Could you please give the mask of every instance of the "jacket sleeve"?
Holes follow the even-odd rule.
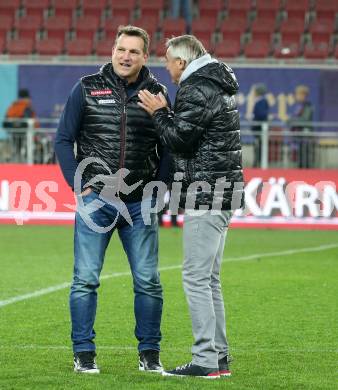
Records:
[[[56,135],[54,146],[55,152],[64,177],[71,188],[74,189],[74,177],[78,164],[74,152],[74,144],[76,141],[80,131],[81,124],[84,107],[84,99],[80,82],[78,82],[73,88],[61,116]]]
[[[191,86],[188,86],[181,89],[177,95],[175,105],[176,109],[175,112],[167,110],[166,108],[155,111],[154,116],[154,120],[156,127],[159,131],[162,144],[166,146],[169,150],[175,153],[185,153],[194,151],[198,145],[198,143],[211,119],[211,111],[208,105],[208,101],[205,95],[198,89]]]

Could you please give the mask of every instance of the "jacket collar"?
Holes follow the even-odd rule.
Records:
[[[179,83],[180,84],[185,80],[193,73],[197,71],[199,69],[211,63],[219,62],[215,59],[213,59],[208,53],[194,60],[190,63],[189,64],[183,72],[180,78]]]

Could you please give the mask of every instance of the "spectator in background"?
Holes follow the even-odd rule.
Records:
[[[288,123],[292,131],[308,133],[312,130],[312,125],[308,122],[312,122],[313,118],[313,107],[310,101],[308,100],[309,96],[309,88],[303,85],[299,85],[295,90],[295,98],[296,102],[293,114]],[[313,154],[313,141],[310,137],[304,136],[295,137],[296,141],[295,146],[297,151],[298,161],[298,168],[311,168],[311,161]]]
[[[269,110],[269,104],[266,95],[267,90],[265,84],[258,84],[254,86],[255,102],[253,110],[253,115],[252,120],[255,122],[265,122],[268,120]],[[261,139],[262,125],[257,123],[251,128],[254,133],[254,162],[253,167],[260,167],[261,163],[261,159],[262,137]]]
[[[186,32],[190,34],[192,22],[192,0],[172,0],[171,3],[171,14],[172,18],[177,19],[181,16],[181,10],[186,23]]]
[[[27,119],[32,118],[36,118],[36,114],[33,108],[30,96],[29,89],[20,89],[18,95],[18,99],[13,102],[9,107],[6,112],[3,127],[9,129],[26,129],[28,126]],[[26,158],[26,148],[25,146],[26,134],[23,130],[19,131],[11,130],[10,134],[11,134],[13,148],[12,152],[14,155],[13,157],[21,162],[23,162]],[[35,126],[37,127],[38,123],[36,122]]]

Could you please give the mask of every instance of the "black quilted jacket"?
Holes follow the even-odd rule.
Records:
[[[214,201],[222,210],[233,210],[243,205],[243,194],[242,185],[243,179],[240,136],[240,126],[239,115],[234,96],[238,89],[238,84],[232,71],[226,64],[215,62],[204,66],[194,72],[180,84],[177,94],[173,112],[163,109],[157,110],[153,116],[162,141],[174,155],[175,172],[183,172],[181,207],[185,206],[187,190],[190,184],[196,181],[203,181],[209,183],[203,188],[195,188],[196,200],[195,208],[205,205],[211,206]],[[222,178],[226,178],[225,190],[222,189]],[[216,182],[220,184],[215,191]]]
[[[166,94],[166,90],[152,75],[146,67],[141,70],[142,81],[133,95],[128,98],[125,90],[126,86],[125,81],[118,77],[112,70],[112,64],[108,63],[102,67],[99,72],[82,78],[81,83],[85,99],[85,111],[80,135],[77,141],[77,158],[79,162],[87,157],[95,157],[105,164],[114,175],[119,168],[126,168],[131,172],[124,180],[129,186],[141,180],[142,184],[130,194],[120,193],[120,198],[125,201],[136,201],[141,200],[145,184],[155,178],[158,170],[159,158],[158,154],[160,146],[159,135],[155,128],[152,118],[142,109],[137,104],[138,99],[137,95],[139,89],[146,89],[156,94],[161,92]],[[99,192],[103,187],[103,183],[96,179],[98,174],[107,175],[111,173],[100,163],[94,163],[87,167],[84,176],[84,182],[91,182],[91,186]]]

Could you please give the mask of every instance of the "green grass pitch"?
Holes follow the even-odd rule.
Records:
[[[103,279],[99,291],[99,303],[96,323],[98,360],[102,374],[95,376],[85,376],[72,373],[72,355],[69,338],[68,287],[53,292],[4,305],[9,299],[70,281],[72,270],[72,227],[16,226],[0,226],[0,389],[178,389],[257,389],[261,390],[280,389],[338,389],[338,337],[338,232],[305,231],[229,230],[222,271],[223,293],[225,299],[228,322],[228,335],[234,360],[232,365],[233,377],[210,381],[195,379],[163,377],[156,374],[138,372],[136,345],[134,337],[133,296],[127,262],[116,233],[110,245],[102,275],[119,274]],[[167,369],[189,361],[192,339],[189,315],[181,284],[182,232],[179,228],[160,230],[160,257],[161,277],[164,290],[164,309],[162,327],[163,338],[161,359]]]

